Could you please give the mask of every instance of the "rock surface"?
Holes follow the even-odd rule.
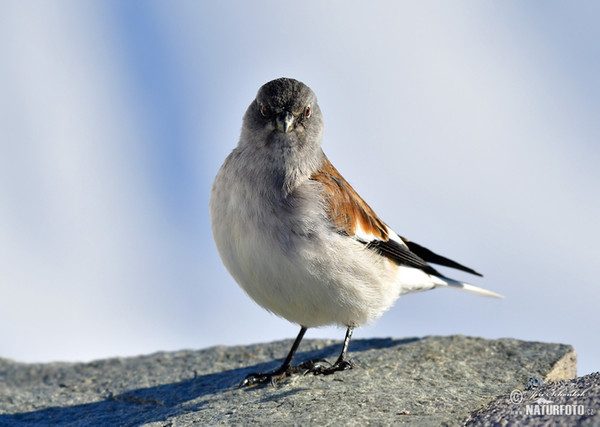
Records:
[[[127,425],[172,426],[256,423],[262,424],[353,425],[377,424],[456,425],[468,420],[475,424],[489,421],[482,409],[490,410],[492,402],[502,397],[507,398],[514,389],[523,390],[531,377],[537,376],[545,381],[570,379],[576,377],[576,357],[573,348],[567,345],[520,341],[512,339],[488,340],[461,336],[402,339],[373,339],[352,341],[349,354],[357,364],[356,368],[329,376],[297,375],[278,385],[238,389],[237,384],[250,372],[263,372],[277,368],[292,344],[292,340],[248,346],[217,347],[196,351],[183,351],[130,358],[118,358],[85,363],[26,364],[0,359],[0,426],[36,425]],[[341,343],[327,340],[305,340],[300,347],[295,361],[337,357]]]
[[[546,384],[540,387],[523,390],[518,389],[514,391],[507,397],[501,397],[487,407],[472,414],[467,421],[466,426],[496,426],[510,423],[521,426],[600,426],[600,371],[576,379],[559,381]]]

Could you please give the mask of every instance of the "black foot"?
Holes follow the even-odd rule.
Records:
[[[330,375],[336,372],[351,369],[356,365],[352,361],[346,360],[338,360],[332,365],[325,360],[322,359],[312,364],[312,365],[305,373],[305,375],[311,373],[314,375]],[[326,366],[321,362],[325,362],[328,366]]]
[[[267,383],[271,383],[273,385],[284,380],[288,376],[292,375],[291,369],[283,371],[278,370],[270,373],[261,374],[263,373],[252,373],[248,374],[242,382],[238,386],[237,388],[250,387]]]
[[[288,355],[280,368],[273,372],[264,374],[260,373],[254,373],[247,375],[245,379],[239,384],[238,388],[260,385],[269,382],[273,385],[284,380],[287,377],[301,372],[305,375],[309,373],[316,375],[329,375],[338,371],[342,371],[352,369],[355,365],[352,361],[346,360],[346,355],[354,327],[348,326],[341,353],[336,362],[332,365],[327,361],[323,359],[317,359],[302,363],[294,367],[291,366],[294,355],[306,331],[307,327],[302,327]]]
[[[314,359],[286,369],[281,368],[270,373],[254,373],[248,374],[244,380],[239,384],[238,388],[250,387],[267,383],[274,385],[295,374],[303,373],[305,375],[308,373],[312,372],[315,366],[322,366],[323,363],[330,365],[328,361],[324,359]]]

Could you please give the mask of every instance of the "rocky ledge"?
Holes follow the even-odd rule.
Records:
[[[532,425],[554,423],[599,425],[600,374],[576,379],[576,354],[570,345],[520,341],[513,339],[488,340],[463,336],[433,337],[422,338],[354,340],[350,346],[350,355],[357,365],[354,369],[327,376],[295,375],[280,384],[241,389],[236,386],[250,372],[263,372],[277,368],[292,344],[291,340],[247,346],[217,347],[196,351],[183,351],[128,358],[117,358],[85,363],[24,364],[0,358],[0,426],[37,425],[68,425],[72,426],[127,425],[171,426],[229,424],[358,425],[372,424],[449,425],[492,425],[510,423],[511,419]],[[550,397],[552,390],[562,390],[562,395],[574,390],[566,404],[580,403],[585,409],[585,414],[527,414],[526,405],[547,405],[562,402],[558,396]],[[325,340],[306,340],[301,345],[295,360],[300,361],[317,358],[336,358],[341,343]]]

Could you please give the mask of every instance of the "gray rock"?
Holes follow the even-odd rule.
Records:
[[[521,425],[526,426],[600,426],[600,371],[576,379],[559,381],[528,390],[516,389],[508,396],[503,396],[484,408],[476,412],[467,420],[466,425],[473,426]]]
[[[487,340],[462,336],[404,339],[373,339],[352,341],[349,355],[358,363],[356,368],[329,376],[295,375],[280,385],[238,389],[237,384],[250,372],[263,372],[277,368],[292,344],[291,340],[250,346],[216,347],[198,351],[183,351],[130,358],[121,358],[85,363],[26,364],[0,359],[0,426],[37,425],[127,425],[172,426],[225,424],[360,425],[368,424],[455,425],[464,422],[473,411],[485,407],[501,396],[509,396],[514,389],[523,390],[531,377],[536,376],[546,382],[575,378],[576,355],[569,345],[518,341],[513,339]],[[341,343],[327,340],[305,340],[300,347],[295,361],[337,357]]]

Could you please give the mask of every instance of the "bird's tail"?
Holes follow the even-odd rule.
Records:
[[[482,296],[500,298],[505,298],[501,295],[496,293],[473,285],[445,277],[439,278],[446,283],[450,287],[459,289],[476,294]]]

